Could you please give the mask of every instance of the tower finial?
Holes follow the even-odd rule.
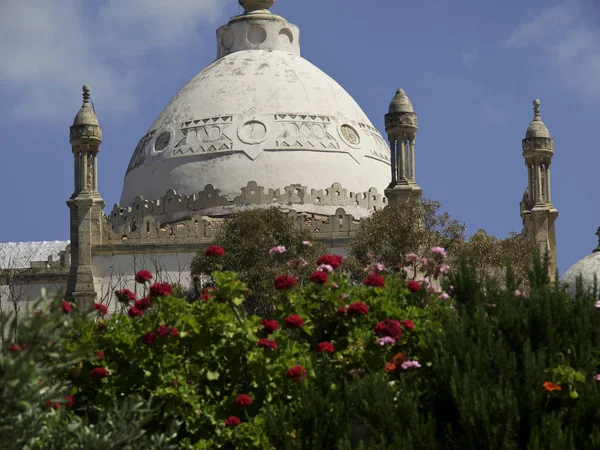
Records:
[[[90,96],[91,98],[90,91],[90,86],[86,84],[84,84],[82,90],[83,88],[83,103],[85,104],[90,102]]]
[[[540,105],[541,103],[539,99],[535,99],[533,102],[534,110],[534,120],[540,120]]]
[[[244,14],[250,13],[261,10],[268,10],[272,7],[276,0],[238,0],[239,4],[245,9]]]

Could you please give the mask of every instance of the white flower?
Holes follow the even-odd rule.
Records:
[[[334,271],[333,267],[330,265],[324,264],[319,265],[316,270],[330,273]]]

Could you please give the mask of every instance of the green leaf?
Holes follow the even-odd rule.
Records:
[[[207,374],[207,379],[211,381],[218,380],[220,375],[219,372],[208,371]]]

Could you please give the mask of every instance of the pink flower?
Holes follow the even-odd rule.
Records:
[[[438,256],[445,259],[447,257],[447,253],[444,248],[440,247],[433,247],[432,249],[431,247],[431,252],[434,256]]]
[[[308,263],[305,259],[301,258],[291,260],[287,262],[287,264],[290,268],[298,270],[305,267],[309,264]]]
[[[108,313],[108,309],[107,306],[99,303],[94,303],[93,308],[100,316],[103,316],[107,314]]]
[[[340,255],[328,254],[324,254],[317,259],[317,266],[324,265],[329,265],[333,267],[333,269],[337,269],[343,263],[343,259]]]
[[[149,271],[145,270],[141,270],[139,271],[138,271],[135,277],[135,281],[140,284],[143,284],[149,281],[153,278],[152,274]]]
[[[321,353],[334,353],[335,350],[334,345],[329,342],[322,342],[317,345],[317,351]]]
[[[308,247],[312,246],[312,245],[311,241],[305,240],[303,242],[302,240],[302,245],[306,246],[310,246]]]
[[[369,311],[369,309],[367,305],[362,302],[357,302],[350,304],[347,309],[347,312],[349,316],[364,316],[368,315]],[[338,311],[339,313],[339,308]]]
[[[449,294],[445,293],[447,292],[442,292],[438,297],[439,300],[445,300],[450,298]]]
[[[136,298],[135,294],[131,291],[127,289],[121,289],[123,290],[115,291],[115,297],[116,295],[118,301],[122,303],[128,303],[136,300]]]
[[[172,286],[169,283],[164,282],[160,283],[155,283],[150,287],[149,292],[149,296],[153,298],[160,297],[165,297],[171,294],[173,290]]]
[[[141,340],[143,344],[147,345],[151,345],[156,339],[156,335],[154,333],[150,332],[143,335]]]
[[[224,256],[224,250],[221,246],[215,245],[210,245],[206,248],[205,252],[205,256],[210,257],[220,257]]]
[[[96,381],[109,376],[109,372],[103,367],[95,367],[90,373],[91,378]]]
[[[411,281],[407,284],[407,289],[408,287],[409,291],[414,293],[420,291],[422,287],[420,283],[416,281]]]
[[[600,373],[598,374],[596,374],[593,378],[598,381],[600,381]]]
[[[297,285],[295,278],[289,275],[285,274],[281,274],[274,279],[274,287],[276,291],[289,290]]]
[[[286,252],[287,251],[285,246],[280,245],[274,247],[269,250],[269,254],[273,255],[274,254],[282,254]]]
[[[264,319],[259,322],[263,325],[263,330],[267,335],[271,334],[280,328],[278,323],[276,320]]]
[[[133,318],[134,317],[139,317],[143,315],[143,310],[141,310],[138,308],[134,306],[128,309],[128,315]]]
[[[291,315],[287,317],[286,317],[284,321],[286,327],[291,328],[300,328],[304,326],[304,322],[302,318],[298,315]]]
[[[387,336],[383,336],[385,337],[378,338],[376,341],[377,344],[383,347],[385,346],[394,344],[396,342],[394,338]]]
[[[595,307],[596,308],[600,308],[600,300],[598,300],[597,302],[596,300]]]
[[[445,264],[442,264],[439,269],[439,273],[444,274],[448,272],[450,268],[449,265]]]
[[[236,416],[231,416],[227,418],[225,422],[225,426],[229,428],[234,428],[241,424],[242,423],[241,419]]]
[[[329,273],[333,272],[334,270],[332,266],[327,264],[322,264],[318,266],[316,270],[319,271],[321,271]]]
[[[411,330],[413,330],[415,327],[414,323],[410,320],[402,320],[401,323],[404,328]]]
[[[405,262],[408,263],[413,263],[418,261],[419,260],[419,256],[417,254],[413,253],[410,253],[405,256]]]
[[[385,283],[385,279],[379,274],[373,271],[370,275],[363,280],[363,284],[366,286],[373,287],[384,287]]]
[[[402,363],[401,367],[403,370],[407,370],[410,368],[421,368],[421,366],[419,362],[415,360],[411,361],[406,361]]]
[[[245,394],[240,394],[240,395],[236,397],[235,402],[234,400],[235,405],[242,407],[246,407],[252,404],[252,399],[249,395]]]
[[[328,282],[328,278],[327,273],[322,271],[316,270],[310,275],[309,279],[312,283],[319,284],[324,284]]]

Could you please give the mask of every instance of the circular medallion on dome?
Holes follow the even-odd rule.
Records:
[[[247,36],[248,41],[252,44],[258,45],[263,43],[266,39],[267,34],[265,29],[259,26],[252,26],[248,29]]]
[[[279,31],[279,39],[281,44],[286,47],[293,43],[293,35],[291,31],[287,28],[284,28]]]
[[[351,126],[347,124],[343,124],[340,129],[340,134],[343,139],[347,143],[352,146],[358,146],[360,142],[360,138],[356,130]]]
[[[168,131],[163,131],[163,132],[159,134],[155,140],[154,145],[154,151],[157,152],[161,152],[165,150],[168,146],[170,142],[171,138],[171,133]]]
[[[261,122],[257,120],[252,120],[245,123],[239,128],[238,135],[241,141],[247,144],[257,144],[262,142],[266,139],[267,135],[267,129],[265,125]]]

